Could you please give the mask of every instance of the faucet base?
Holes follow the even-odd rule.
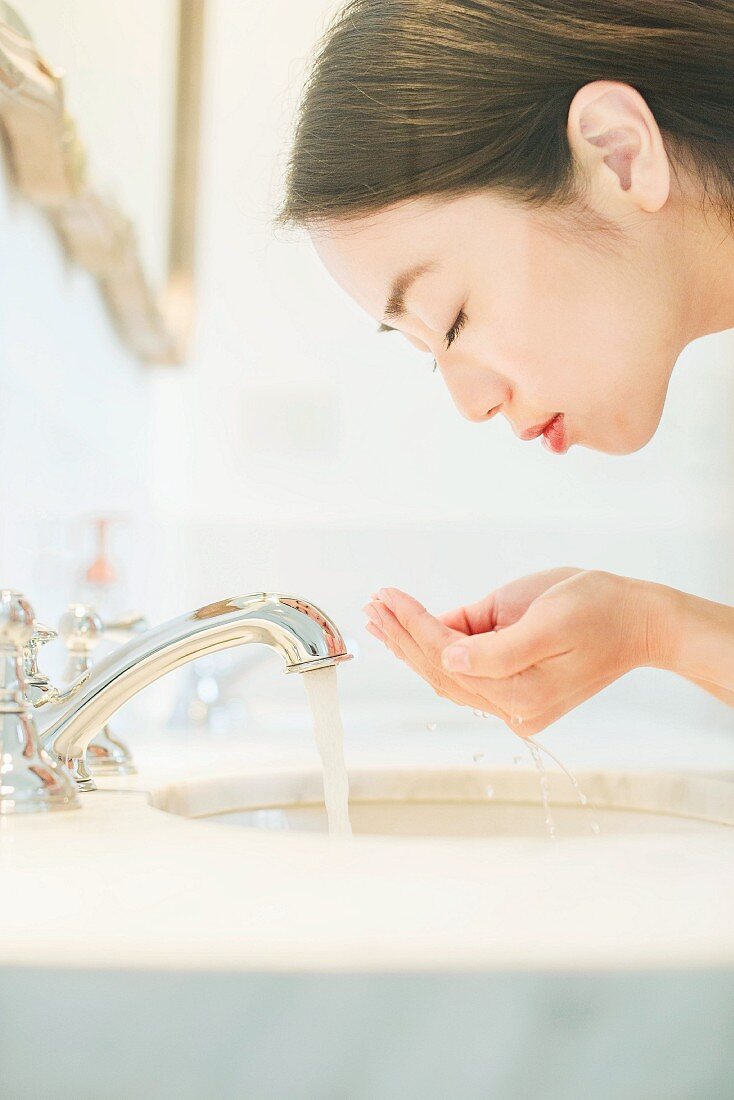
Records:
[[[22,713],[0,713],[0,744],[2,748],[3,765],[0,783],[0,815],[74,809],[80,806],[74,786],[64,768],[55,761],[50,754],[38,745],[32,716]]]
[[[138,773],[130,750],[127,745],[112,734],[108,724],[103,729],[87,747],[87,765],[89,772],[93,775],[133,775]]]
[[[64,757],[64,763],[69,771],[78,791],[86,793],[93,792],[98,789],[94,779],[88,769],[85,754],[78,757]]]

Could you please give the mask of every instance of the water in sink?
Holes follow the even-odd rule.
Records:
[[[312,715],[314,736],[323,767],[324,798],[330,833],[336,835],[352,835],[349,813],[349,786],[343,751],[344,732],[339,705],[336,666],[332,665],[302,674]]]
[[[436,799],[417,802],[386,799],[352,803],[350,810],[354,834],[367,836],[523,838],[537,839],[543,835],[543,803],[500,802],[492,800],[455,802]],[[238,827],[291,832],[327,832],[327,820],[323,805],[299,804],[228,812],[210,816],[207,820]],[[603,808],[596,811],[604,836],[669,833],[718,832],[722,826],[710,822],[696,821],[670,815],[622,809]],[[591,842],[588,817],[583,806],[573,804],[554,807],[556,835],[561,838],[588,837]]]
[[[544,811],[534,768],[447,767],[435,764],[427,766],[356,767],[349,772],[350,824],[357,835],[544,839]],[[734,826],[734,786],[728,778],[683,773],[592,771],[579,776],[587,795],[582,803],[569,789],[564,775],[548,772],[557,838],[584,837],[595,843],[588,818],[597,819],[605,838],[640,833],[718,833]],[[239,776],[197,778],[152,792],[151,801],[156,808],[221,825],[289,832],[327,832],[327,817],[324,805],[324,774],[322,768],[292,769],[248,770]],[[346,784],[341,785],[341,812],[346,811]]]

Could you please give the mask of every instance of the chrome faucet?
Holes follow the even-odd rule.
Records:
[[[31,688],[26,674],[27,648],[37,626],[32,608],[20,593],[3,588],[0,592],[0,815],[76,808],[79,804],[75,788],[67,771],[40,746],[31,702],[28,694]]]
[[[256,593],[213,603],[142,633],[95,665],[72,699],[47,705],[41,713],[51,719],[39,736],[47,752],[69,768],[80,790],[92,791],[97,788],[86,764],[86,747],[120,707],[138,692],[170,671],[205,654],[250,643],[261,643],[275,650],[283,659],[286,672],[305,672],[351,659],[341,634],[326,614],[307,601],[275,593]]]

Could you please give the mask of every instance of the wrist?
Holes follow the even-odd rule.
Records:
[[[677,660],[682,640],[685,636],[685,625],[686,609],[682,605],[684,594],[667,586],[647,581],[634,580],[630,582],[636,591],[636,600],[640,625],[639,634],[640,658],[637,665],[672,670]]]
[[[663,586],[653,585],[659,592],[652,594],[660,639],[655,655],[657,659],[650,663],[688,678],[716,684],[729,690],[734,689],[734,609],[729,607]]]

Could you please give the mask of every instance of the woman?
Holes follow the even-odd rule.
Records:
[[[478,423],[503,414],[521,439],[541,438],[559,456],[576,444],[619,455],[637,450],[651,438],[659,423],[673,366],[684,347],[699,336],[734,327],[734,2],[713,0],[352,0],[328,29],[303,96],[279,223],[306,227],[328,272],[370,315],[432,356],[461,414]],[[499,716],[516,732],[531,736],[635,666],[667,667],[734,704],[734,610],[657,584],[566,567],[523,578],[468,606],[436,618],[404,592],[381,589],[366,608],[370,630],[442,695]]]

